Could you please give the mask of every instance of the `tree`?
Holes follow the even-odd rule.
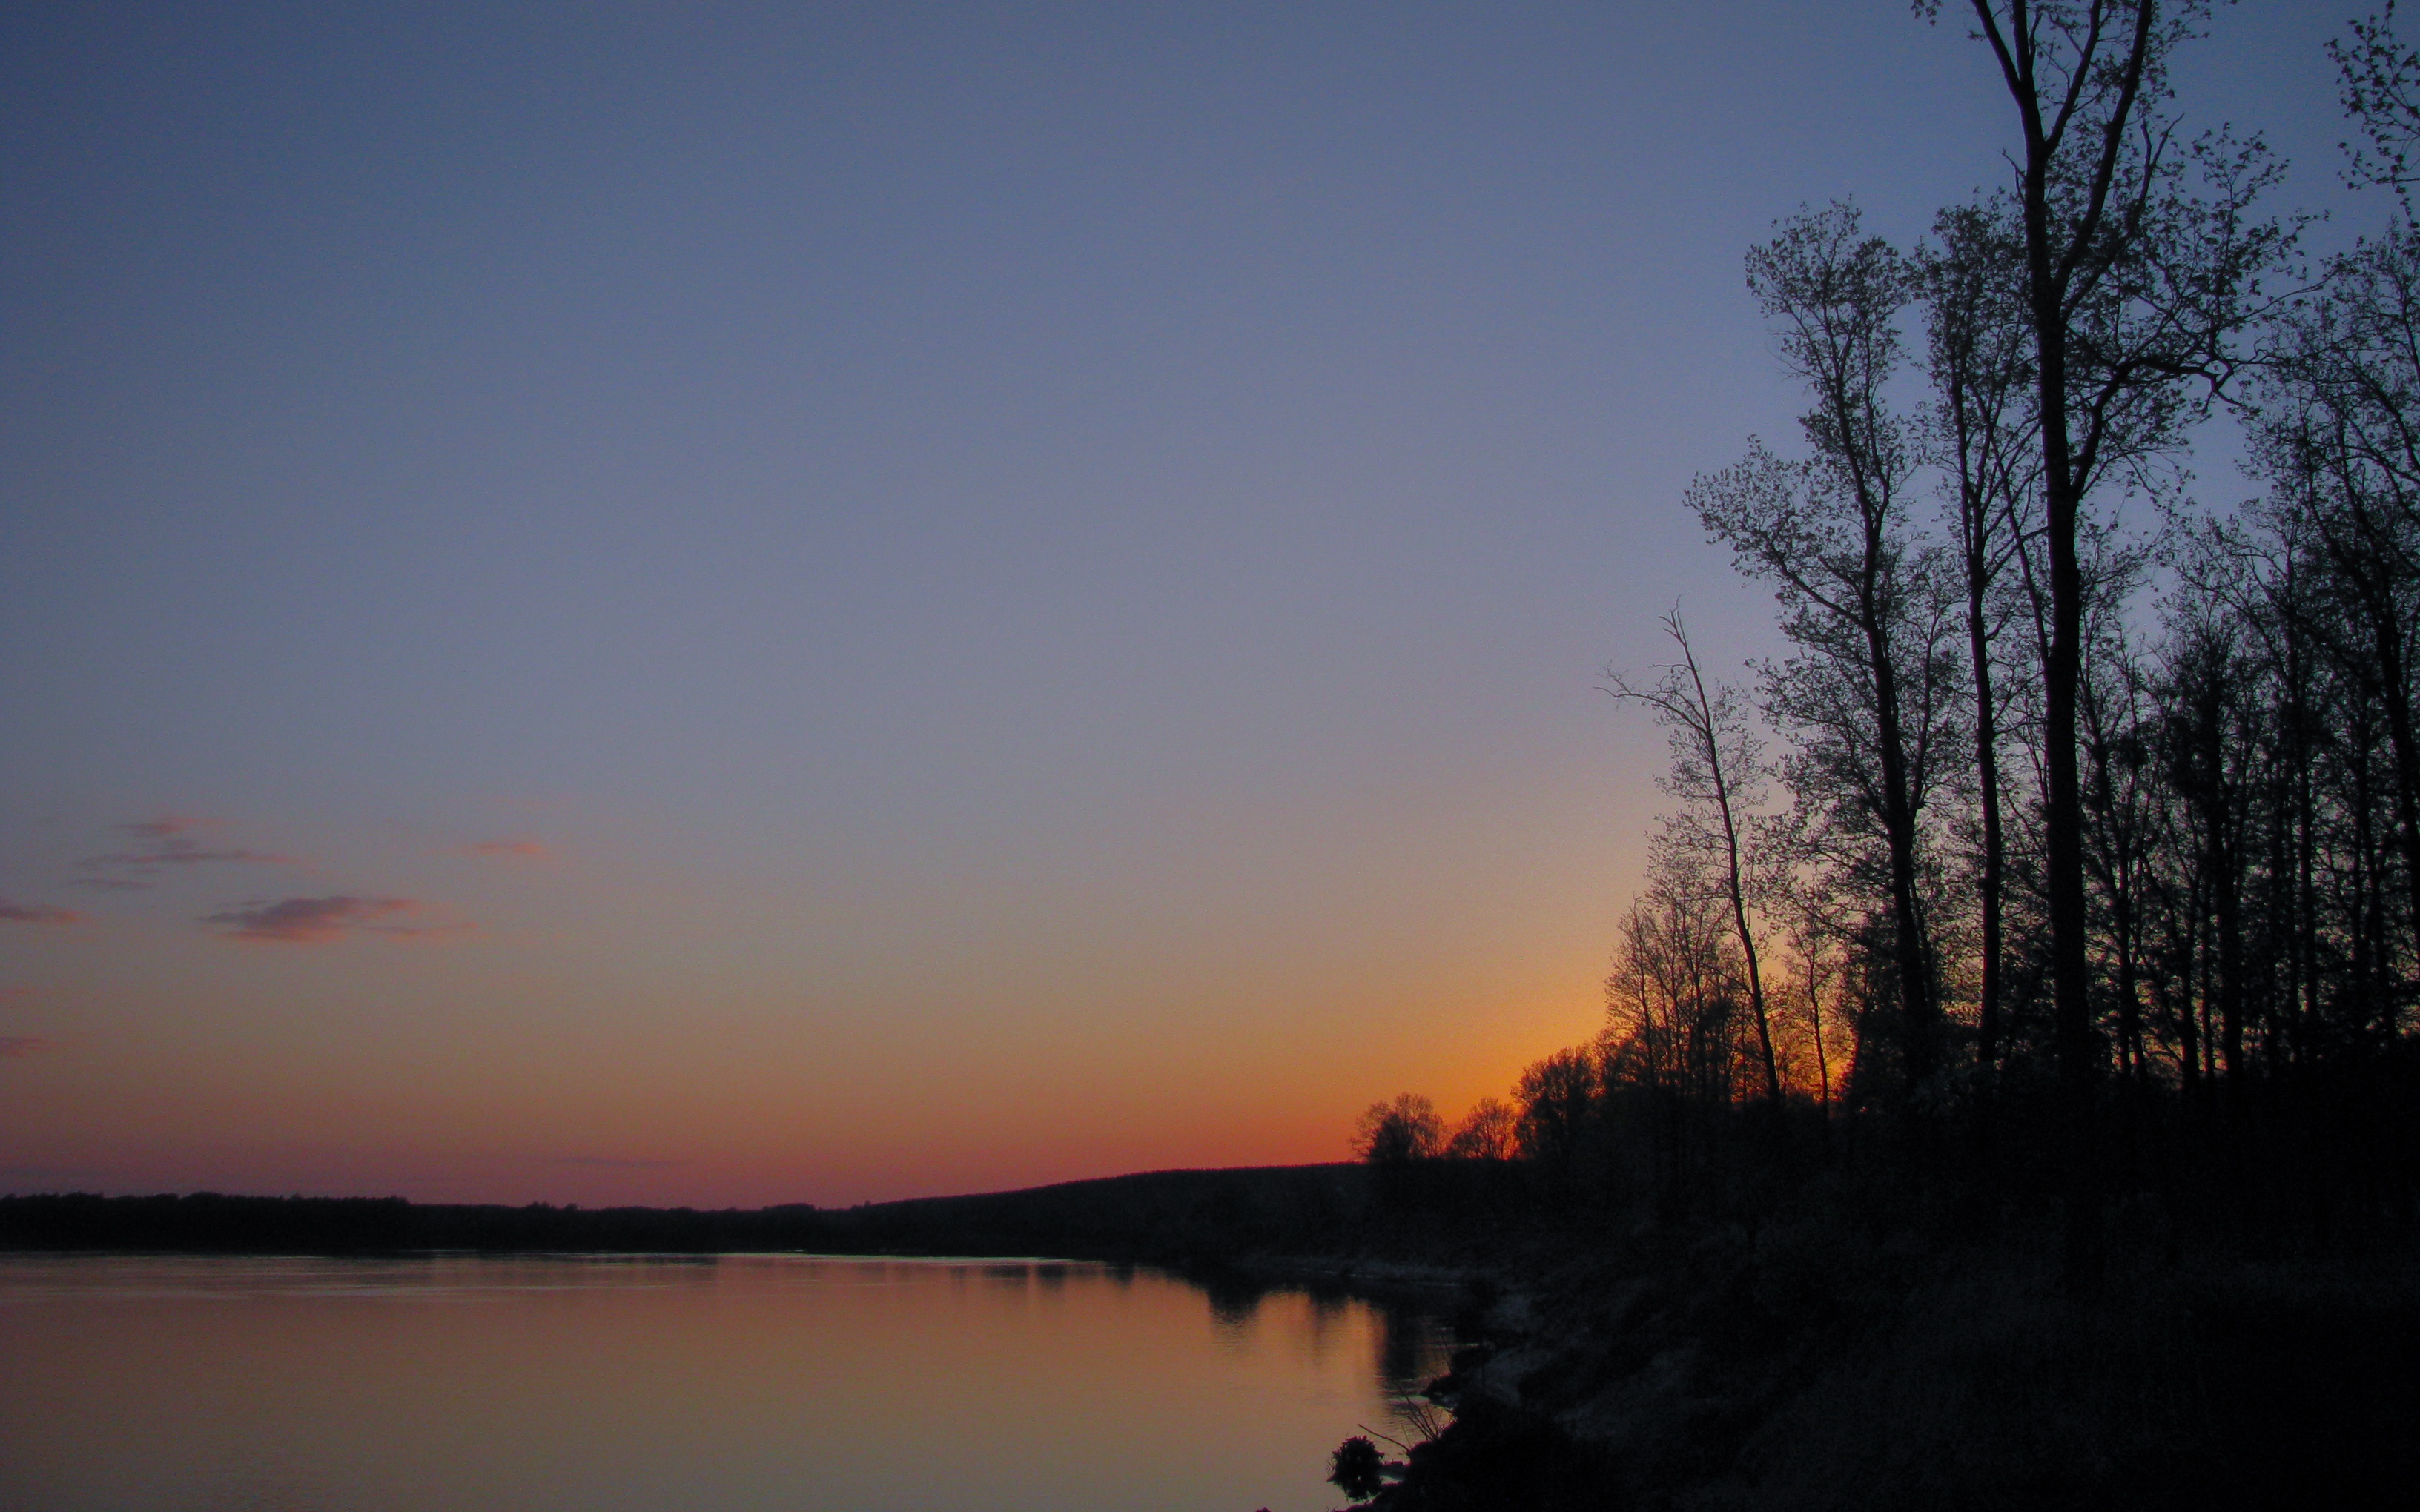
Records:
[[[2068,1168],[2073,1190],[2069,1276],[2086,1285],[2097,1263],[2097,1152],[2088,1129],[2101,1059],[2092,1013],[2078,726],[2086,589],[2077,541],[2086,501],[2105,473],[2176,449],[2238,363],[2233,341],[2253,316],[2261,276],[2291,240],[2284,227],[2250,220],[2251,205],[2275,176],[2257,142],[2240,146],[2222,134],[2188,147],[2176,142],[2166,66],[2208,9],[2203,0],[1969,0],[1975,36],[1988,45],[2019,121],[2012,199],[2024,246],[2026,321],[2032,334],[2051,614],[2044,677],[2044,889],[2050,920],[2055,1027],[2069,1130]],[[1940,0],[1916,0],[1919,15],[1937,16]],[[2188,164],[2200,169],[2200,190],[2185,181]]]
[[[1663,842],[1661,836],[1652,850],[1648,891],[1624,916],[1614,971],[1607,980],[1607,1031],[1619,1048],[1626,1080],[1665,1092],[1715,1104],[1730,1102],[1734,1089],[1740,976],[1725,946],[1728,930],[1718,888],[1710,884],[1705,856]],[[1530,1103],[1532,1084],[1547,1088],[1559,1078],[1576,1086],[1584,1052],[1573,1051],[1559,1067],[1542,1061],[1524,1075],[1522,1098]]]
[[[1609,687],[1616,697],[1650,706],[1669,735],[1672,762],[1663,786],[1683,805],[1668,825],[1668,842],[1708,858],[1719,875],[1745,972],[1769,1101],[1777,1107],[1783,1100],[1783,1087],[1764,991],[1756,933],[1750,922],[1750,867],[1743,839],[1744,807],[1761,803],[1762,764],[1740,696],[1730,687],[1717,684],[1711,691],[1696,662],[1678,608],[1662,618],[1681,659],[1659,668],[1659,679],[1644,687],[1615,674]]]
[[[1557,1051],[1525,1070],[1514,1093],[1520,1105],[1519,1142],[1522,1154],[1552,1168],[1567,1169],[1576,1156],[1595,1106],[1602,1079],[1597,1057],[1586,1047]]]
[[[1862,236],[1856,209],[1838,204],[1782,222],[1774,239],[1748,254],[1748,284],[1775,328],[1786,366],[1807,384],[1816,404],[1800,421],[1813,455],[1792,463],[1756,444],[1742,464],[1693,483],[1687,499],[1711,535],[1730,544],[1743,571],[1774,584],[1785,610],[1784,630],[1801,653],[1769,674],[1769,707],[1807,734],[1793,764],[1793,787],[1881,844],[1908,1089],[1924,1087],[1940,1068],[1940,1020],[1918,893],[1920,819],[1933,748],[1947,711],[1937,561],[1913,538],[1908,490],[1919,460],[1907,425],[1886,400],[1903,352],[1897,319],[1916,290],[1908,263],[1882,239]]]
[[[2022,549],[2034,513],[2040,477],[2032,348],[2024,319],[2023,248],[2004,204],[1952,208],[1936,219],[1933,242],[1919,258],[1917,274],[1928,312],[1928,370],[1934,393],[1925,448],[1945,479],[1964,594],[1978,826],[1977,878],[1980,935],[1977,995],[1977,1065],[1988,1076],[1996,1070],[2001,1047],[2007,853],[2000,752],[2003,717],[1995,674],[1997,640],[2006,620],[2004,574]]]
[[[2376,696],[2385,718],[2394,768],[2394,799],[2412,923],[2420,930],[2420,229],[2405,224],[2333,263],[2319,297],[2292,315],[2253,404],[2255,465],[2273,486],[2273,527],[2307,541],[2323,574],[2315,592],[2298,596],[2304,627]]]
[[[1495,1098],[1481,1098],[1454,1128],[1443,1149],[1448,1158],[1465,1160],[1507,1161],[1518,1154],[1519,1115],[1509,1105]]]
[[[2339,69],[2341,100],[2348,116],[2359,121],[2370,145],[2366,150],[2350,148],[2349,181],[2394,189],[2411,217],[2410,188],[2420,177],[2411,166],[2411,152],[2420,138],[2420,52],[2401,46],[2394,31],[2395,0],[2388,0],[2381,13],[2350,23],[2352,43],[2331,39],[2327,51]]]
[[[1423,1094],[1406,1093],[1386,1102],[1373,1103],[1361,1116],[1355,1142],[1356,1152],[1370,1165],[1392,1167],[1438,1157],[1444,1146],[1444,1128],[1431,1100]]]

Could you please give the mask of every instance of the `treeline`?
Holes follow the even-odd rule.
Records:
[[[1665,620],[1669,663],[1611,686],[1668,731],[1670,799],[1642,893],[1621,922],[1602,1035],[1530,1067],[1512,1097],[1448,1130],[1417,1101],[1373,1108],[1361,1146],[1380,1165],[1457,1154],[1594,1173],[1580,1185],[1685,1206],[1847,1160],[1955,1191],[1962,1211],[2029,1200],[2063,1217],[2071,1277],[2090,1280],[2113,1213],[2150,1207],[2168,1228],[2319,1244],[2409,1225],[2420,1208],[2420,224],[2409,202],[2348,253],[2314,259],[2301,246],[2309,219],[2267,211],[2281,171],[2257,138],[2183,133],[2167,67],[2204,15],[2197,6],[2093,2],[1970,8],[2020,120],[2009,187],[1943,210],[1921,242],[1895,247],[1841,203],[1801,212],[1747,255],[1747,282],[1807,403],[1798,441],[1697,479],[1684,501],[1745,576],[1774,592],[1788,649],[1738,688],[1703,671],[1677,609]],[[2420,54],[2397,44],[2391,8],[2334,48],[2348,113],[2367,139],[2351,177],[2405,195],[2420,130]],[[2239,426],[2259,498],[2233,510],[2195,502],[2185,463],[2213,422]]]
[[[436,1251],[697,1254],[779,1251],[850,1254],[1044,1256],[1214,1266],[1256,1255],[1323,1256],[1357,1241],[1370,1205],[1368,1173],[1357,1165],[1156,1171],[1002,1193],[821,1209],[803,1204],[741,1209],[418,1204],[404,1199],[237,1196],[211,1193],[131,1196],[65,1194],[0,1196],[0,1250],[368,1255]]]
[[[242,1254],[394,1254],[434,1250],[706,1253],[756,1250],[827,1250],[832,1248],[847,1215],[800,1204],[754,1210],[585,1208],[537,1203],[520,1206],[412,1203],[403,1198],[279,1197],[200,1193],[114,1197],[80,1193],[0,1196],[0,1249]]]

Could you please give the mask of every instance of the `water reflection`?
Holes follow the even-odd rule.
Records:
[[[1264,1284],[1229,1274],[1220,1273],[1194,1279],[1204,1294],[1214,1323],[1224,1337],[1239,1342],[1247,1340],[1267,1288]]]
[[[1329,1448],[1443,1368],[1448,1332],[1422,1309],[1227,1280],[1206,1285],[1137,1268],[1006,1258],[958,1262],[798,1257],[437,1257],[411,1260],[0,1257],[0,1505],[22,1512],[255,1507],[391,1510],[501,1504],[532,1509],[814,1508],[851,1512],[961,1508],[1327,1508],[1336,1497],[1320,1480]]]
[[[1419,1392],[1439,1373],[1439,1331],[1434,1319],[1399,1307],[1379,1310],[1377,1377],[1382,1387],[1391,1396]]]

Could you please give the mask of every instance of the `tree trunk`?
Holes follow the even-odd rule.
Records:
[[[1869,523],[1864,615],[1871,674],[1874,680],[1879,756],[1884,784],[1884,822],[1888,853],[1895,940],[1894,953],[1903,1020],[1903,1055],[1909,1093],[1916,1092],[1931,1080],[1938,1068],[1938,1031],[1922,944],[1916,876],[1916,825],[1894,664],[1875,591],[1879,577],[1880,540]]]
[[[1978,1008],[1978,1067],[1988,1082],[1996,1072],[2000,1029],[2000,980],[2002,958],[2004,851],[1995,708],[1989,659],[1989,636],[1984,602],[1983,565],[1970,546],[1968,568],[1968,626],[1976,702],[1976,740],[1982,841],[1981,869],[1978,883],[1982,932]]]

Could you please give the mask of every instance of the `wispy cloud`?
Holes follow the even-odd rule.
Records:
[[[211,822],[194,816],[169,814],[154,820],[134,822],[116,826],[143,840],[165,841],[208,825]]]
[[[152,847],[88,857],[79,864],[90,867],[148,868],[163,865],[235,862],[294,864],[294,857],[234,847],[208,847],[192,841],[177,839],[162,841]]]
[[[524,840],[514,841],[491,840],[473,843],[455,848],[454,854],[472,856],[495,857],[546,858],[551,855],[550,848],[540,841]]]
[[[253,901],[204,918],[202,923],[225,926],[222,937],[250,941],[298,944],[329,943],[355,932],[407,939],[460,933],[471,927],[464,923],[420,924],[392,921],[417,914],[425,906],[415,899],[342,895]]]
[[[100,876],[69,878],[68,886],[108,891],[146,890],[155,887],[154,883],[130,878]]]
[[[19,903],[0,898],[0,920],[39,925],[66,925],[83,921],[85,916],[76,911],[47,904]]]
[[[28,1057],[55,1048],[53,1041],[39,1038],[22,1036],[0,1036],[0,1059]]]
[[[116,826],[135,841],[133,848],[89,857],[78,864],[86,868],[147,870],[165,865],[236,862],[262,864],[299,864],[297,857],[238,847],[206,844],[190,832],[213,827],[215,822],[190,816],[173,814]]]

